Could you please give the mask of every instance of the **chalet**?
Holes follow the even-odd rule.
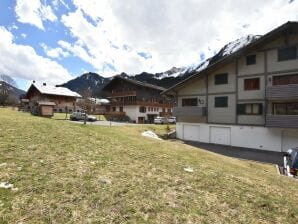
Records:
[[[178,138],[186,140],[235,146],[275,151],[283,151],[298,145],[298,22],[288,22],[259,38],[255,41],[214,63],[185,80],[165,91],[164,94],[170,94],[175,96],[178,105],[172,110],[177,119],[176,129]]]
[[[29,102],[28,105],[32,114],[46,116],[52,116],[54,112],[73,112],[76,108],[76,99],[82,96],[77,93],[72,91],[64,87],[58,87],[47,85],[46,83],[40,84],[33,82],[29,88],[24,98]]]
[[[174,103],[173,97],[161,96],[160,93],[166,90],[161,87],[154,85],[134,80],[128,78],[124,78],[120,76],[115,76],[103,89],[105,94],[110,103],[107,107],[107,114],[119,116],[127,116],[132,122],[139,123],[153,123],[155,116],[171,116],[172,110]]]

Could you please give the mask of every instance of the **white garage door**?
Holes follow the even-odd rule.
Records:
[[[286,151],[286,150],[294,147],[298,147],[298,132],[293,130],[294,131],[290,130],[285,130],[283,131],[282,132],[282,151]]]
[[[226,145],[230,145],[231,143],[231,129],[228,127],[210,127],[210,142],[212,143]]]
[[[199,141],[200,130],[200,126],[196,125],[183,125],[183,138],[184,140],[193,141]]]

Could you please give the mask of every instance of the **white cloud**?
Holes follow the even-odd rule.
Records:
[[[232,1],[224,0],[161,0],[157,1],[147,0],[128,0],[124,1],[114,0],[89,1],[73,0],[73,4],[77,7],[76,11],[63,16],[61,20],[69,30],[72,36],[77,38],[76,42],[72,44],[64,41],[64,47],[60,44],[60,46],[89,63],[100,72],[110,75],[113,71],[105,69],[107,64],[113,65],[118,72],[137,73],[142,71],[155,72],[166,70],[173,66],[182,66],[200,62],[200,52],[210,56],[225,44],[247,34],[263,34],[289,20],[298,20],[298,0],[290,4],[285,0],[253,0],[248,3],[244,0]],[[146,60],[137,54],[140,52],[149,52],[153,57]],[[127,45],[132,49],[128,52],[124,49],[123,45]]]
[[[53,84],[59,84],[63,82],[67,81],[72,78],[71,76],[65,68],[56,62],[50,59],[39,56],[31,46],[15,44],[13,40],[13,34],[3,27],[0,27],[0,34],[1,38],[0,47],[0,73],[8,75],[14,78],[24,79],[29,80],[34,80],[42,82],[46,81],[47,82]]]
[[[20,35],[24,38],[28,37],[27,36],[27,34],[23,33]]]
[[[48,47],[45,43],[42,43],[40,44],[43,49],[48,57],[60,59],[63,57],[66,57],[70,55],[67,51],[63,51],[63,49],[58,47],[56,48],[52,48]]]
[[[43,21],[47,20],[53,22],[57,20],[57,18],[52,9],[51,6],[47,5],[41,3],[40,0],[29,0],[31,1],[25,0],[17,0],[15,10],[17,16],[17,20],[22,23],[27,23],[37,27],[40,29],[44,30],[44,28]]]

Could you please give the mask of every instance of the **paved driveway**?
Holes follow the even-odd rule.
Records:
[[[131,125],[135,125],[137,124],[131,123],[122,122],[104,121],[103,121],[87,122],[89,121],[85,122],[89,125],[95,125],[110,126],[120,126]],[[85,121],[71,121],[70,119],[70,122],[81,124],[85,123],[83,122]]]
[[[205,150],[231,157],[242,159],[251,160],[268,163],[274,164],[283,165],[283,156],[281,152],[276,152],[261,150],[245,148],[228,146],[222,145],[210,144],[206,143],[190,142],[185,142],[185,143]]]

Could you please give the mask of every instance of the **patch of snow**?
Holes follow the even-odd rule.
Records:
[[[7,165],[7,163],[2,163],[1,162],[0,167],[3,167]]]
[[[13,184],[10,184],[6,182],[1,182],[0,184],[0,188],[8,189],[12,189],[13,188]]]
[[[192,173],[194,171],[193,168],[189,167],[185,167],[187,168],[184,168],[184,171]]]
[[[208,67],[209,63],[209,60],[207,60],[205,61],[198,66],[196,70],[196,72],[202,71],[203,70]]]
[[[163,140],[157,136],[154,132],[150,131],[146,131],[142,133],[142,136],[153,138],[159,140]]]

